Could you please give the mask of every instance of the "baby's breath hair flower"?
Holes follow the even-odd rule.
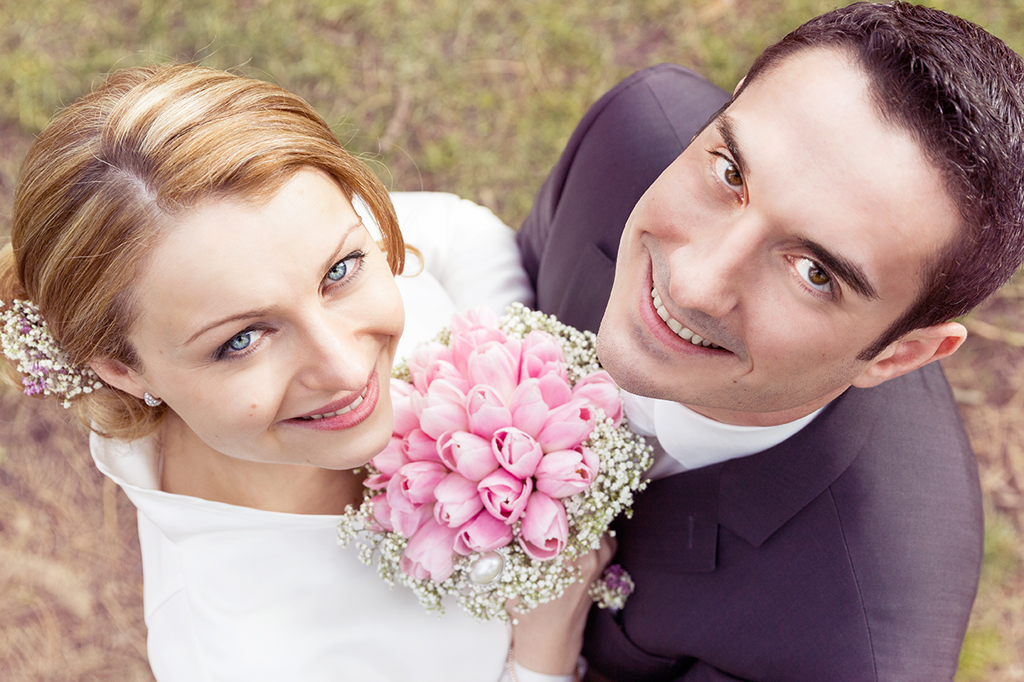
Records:
[[[362,563],[375,566],[384,581],[409,587],[427,609],[443,612],[442,599],[453,598],[473,618],[509,620],[505,602],[517,598],[516,612],[522,613],[559,596],[581,576],[573,561],[600,545],[601,537],[620,513],[629,515],[634,493],[647,486],[643,474],[651,463],[651,448],[624,423],[618,389],[597,361],[595,335],[561,324],[556,318],[515,304],[502,319],[483,309],[456,316],[435,342],[419,344],[408,361],[396,364],[391,389],[396,422],[391,443],[367,465],[365,499],[359,508],[349,507],[339,523],[339,543],[356,543]],[[621,608],[633,585],[627,573],[619,566],[592,586],[590,595],[600,607]]]
[[[22,380],[25,395],[52,395],[62,398],[62,406],[69,409],[71,399],[83,394],[87,394],[104,386],[98,376],[88,367],[73,364],[52,336],[37,307],[32,302],[15,299],[8,305],[0,313],[0,347],[7,358],[16,363],[18,371],[25,375]]]

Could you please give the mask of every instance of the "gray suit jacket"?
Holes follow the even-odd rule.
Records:
[[[592,610],[584,648],[594,680],[949,680],[953,676],[980,573],[983,527],[977,467],[949,387],[939,366],[934,364],[869,390],[849,389],[800,433],[768,451],[655,481],[638,499],[632,520],[618,520],[618,561],[632,573],[638,587],[621,613]],[[596,330],[612,283],[619,236],[630,211],[645,190],[727,98],[725,93],[681,66],[661,65],[635,74],[607,94],[586,114],[542,189],[519,237],[523,258],[537,289],[538,307],[578,327]]]

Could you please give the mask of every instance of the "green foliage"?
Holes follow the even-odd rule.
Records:
[[[956,677],[956,682],[982,682],[988,679],[991,668],[995,664],[1002,664],[1009,661],[1002,638],[998,630],[989,627],[981,629],[972,629],[967,632],[959,660],[959,665]]]
[[[982,581],[1001,585],[1014,575],[1020,577],[1024,570],[1018,531],[1008,519],[989,509],[986,518]]]
[[[1010,602],[1020,598],[1016,587],[1024,582],[1024,563],[1021,552],[1019,530],[1005,517],[988,508],[986,512],[984,552],[978,598],[960,655],[956,682],[978,682],[991,679],[994,671],[1012,662],[1013,657],[997,625],[1008,615],[1002,610],[1014,607]]]
[[[667,60],[693,67],[727,89],[733,87],[757,52],[800,22],[835,5],[827,0],[700,0],[684,3],[673,0],[564,0],[558,3],[535,0],[313,0],[298,3],[269,0],[101,0],[92,4],[68,0],[5,0],[0,11],[0,118],[30,133],[38,132],[56,109],[89,90],[104,73],[127,66],[173,60],[192,60],[278,82],[308,99],[331,123],[350,149],[372,159],[392,188],[449,190],[493,207],[509,224],[518,225],[528,212],[534,194],[580,116],[601,93],[633,70]],[[992,27],[1015,43],[1022,33],[1020,0],[985,3],[951,0],[945,4]]]

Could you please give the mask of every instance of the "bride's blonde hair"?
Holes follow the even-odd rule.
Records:
[[[0,299],[9,305],[12,299],[30,300],[38,307],[54,338],[75,364],[83,365],[93,358],[110,358],[138,371],[141,363],[128,338],[139,313],[132,290],[163,230],[204,199],[224,197],[254,202],[267,201],[300,167],[318,168],[334,178],[351,201],[355,195],[364,201],[379,226],[391,271],[402,272],[406,250],[386,188],[366,165],[347,152],[324,120],[301,98],[273,84],[190,64],[125,69],[112,74],[100,88],[61,111],[32,144],[23,164],[13,212],[11,243],[0,252]],[[151,408],[130,394],[108,387],[74,399],[73,407],[83,422],[110,438],[133,439],[153,431],[167,408]],[[14,368],[1,362],[13,379]]]

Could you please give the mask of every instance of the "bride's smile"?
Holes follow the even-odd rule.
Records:
[[[404,321],[402,303],[386,259],[339,186],[323,172],[305,169],[297,172],[263,203],[211,198],[180,217],[171,216],[135,290],[140,315],[130,336],[142,366],[123,375],[131,389],[161,397],[172,411],[165,426],[164,455],[169,464],[179,449],[265,463],[308,464],[329,469],[346,469],[362,465],[385,446],[391,434],[392,413],[388,388],[390,370]]]

